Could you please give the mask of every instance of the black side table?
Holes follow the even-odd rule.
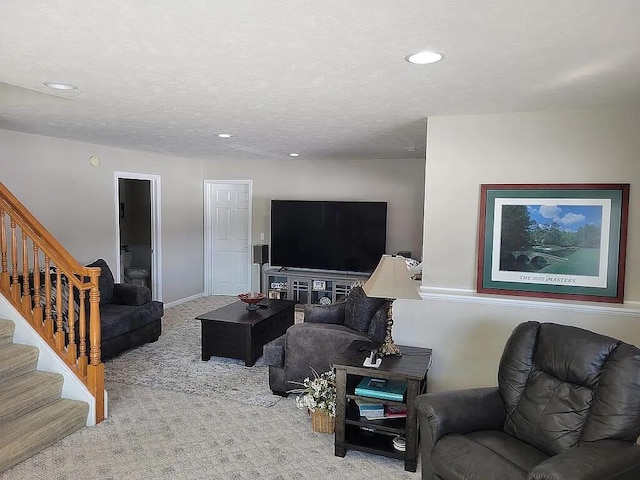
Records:
[[[417,409],[415,404],[416,398],[420,393],[426,392],[427,374],[431,359],[431,349],[405,346],[399,346],[403,356],[385,356],[380,367],[376,369],[361,366],[368,355],[370,346],[367,341],[353,341],[335,360],[337,402],[336,407],[335,446],[335,455],[343,458],[348,450],[357,450],[404,460],[405,470],[415,472],[417,467],[418,441]],[[355,395],[355,388],[363,377],[405,381],[407,388],[402,401],[393,401]],[[407,413],[406,418],[389,418],[370,420],[359,416],[358,399],[371,402],[378,402],[388,405],[406,407]],[[397,450],[393,447],[393,438],[398,435],[404,436],[406,440],[406,448],[404,452]]]

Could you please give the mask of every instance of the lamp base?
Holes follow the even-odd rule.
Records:
[[[385,338],[383,344],[379,347],[378,352],[381,355],[385,356],[394,355],[398,356],[402,355],[399,348],[396,345],[392,337],[392,329],[393,325],[392,310],[393,300],[390,300],[386,325],[386,331]]]
[[[395,344],[391,336],[387,334],[383,343],[378,350],[378,354],[386,356],[391,355],[398,355],[398,356],[402,355],[399,349]]]

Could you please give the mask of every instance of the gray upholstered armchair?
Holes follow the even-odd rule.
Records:
[[[640,349],[615,339],[577,328],[548,323],[526,322],[516,327],[505,347],[499,367],[498,387],[427,394],[419,397],[420,423],[423,479],[508,480],[526,479],[535,480],[628,480],[640,478],[640,447],[634,443],[640,434]]]
[[[283,395],[288,391],[300,387],[293,382],[301,382],[312,375],[310,367],[321,373],[330,369],[337,354],[355,340],[369,340],[378,345],[384,340],[388,307],[388,302],[383,299],[367,297],[361,287],[354,287],[345,300],[328,306],[312,305],[305,305],[304,322],[290,327],[285,334],[264,346],[264,358],[269,367],[269,384],[273,393]]]

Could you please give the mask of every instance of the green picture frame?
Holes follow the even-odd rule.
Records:
[[[624,302],[624,288],[629,192],[630,184],[481,184],[478,248],[477,289],[479,293],[618,303]]]

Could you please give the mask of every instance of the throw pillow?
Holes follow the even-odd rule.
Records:
[[[101,267],[101,274],[99,278],[100,301],[99,304],[101,305],[113,303],[114,279],[112,273],[105,260],[99,259],[86,266],[89,267]]]
[[[386,327],[389,305],[386,301],[376,312],[370,324],[367,335],[370,340],[376,343],[383,343],[386,335]]]
[[[347,298],[345,310],[345,318],[344,325],[354,330],[361,332],[368,332],[371,321],[376,312],[386,301],[385,299],[367,297],[362,287],[356,287],[351,290]]]
[[[345,309],[346,301],[341,301],[327,306],[315,305],[305,305],[304,314],[304,323],[313,323],[336,324],[342,325],[344,323]]]

